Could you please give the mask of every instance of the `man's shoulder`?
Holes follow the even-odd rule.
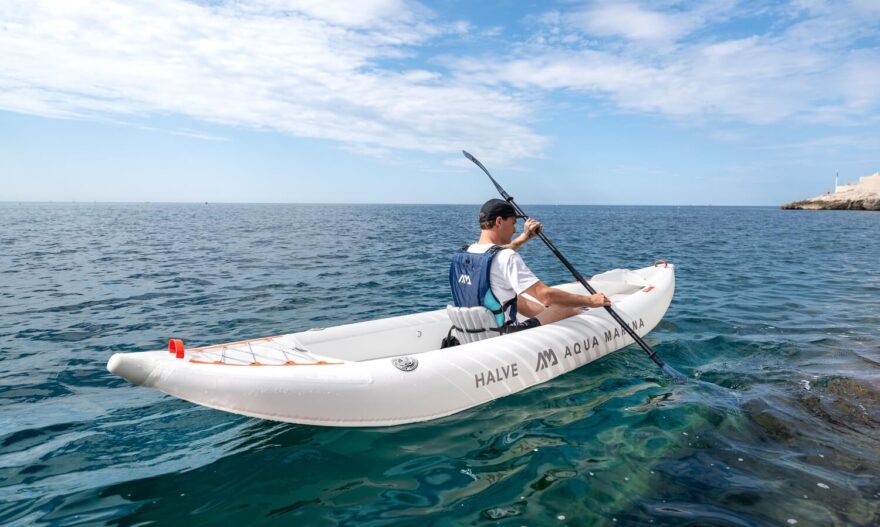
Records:
[[[485,253],[487,251],[492,247],[492,244],[483,244],[475,243],[469,245],[465,247],[466,252],[477,254]]]
[[[520,265],[524,267],[525,263],[521,255],[516,251],[512,249],[508,248],[503,248],[496,253],[496,258],[500,263],[504,264],[511,263],[515,265]]]
[[[525,265],[524,261],[519,253],[510,248],[491,244],[473,244],[468,247],[468,252],[472,253],[483,254],[489,251],[493,247],[500,247],[495,253],[493,259],[502,265],[512,261],[517,264]]]
[[[496,244],[485,243],[483,244],[472,244],[469,246],[467,246],[467,252],[479,254],[488,252],[494,247],[498,247],[495,251],[496,256],[503,254],[506,254],[508,258],[511,253],[516,253],[513,250]]]

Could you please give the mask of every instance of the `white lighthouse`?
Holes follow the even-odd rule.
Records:
[[[838,193],[850,190],[856,185],[853,183],[844,183],[844,185],[839,185],[839,170],[835,177],[835,193]]]

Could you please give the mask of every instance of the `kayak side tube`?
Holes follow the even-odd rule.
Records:
[[[632,338],[602,309],[589,309],[582,314],[553,324],[446,349],[436,349],[451,326],[444,310],[304,332],[261,340],[290,344],[294,359],[286,352],[274,362],[215,360],[223,347],[198,348],[182,360],[164,351],[118,354],[110,358],[108,370],[128,380],[207,407],[264,419],[322,426],[388,426],[429,420],[450,415],[541,384],[633,343]],[[632,270],[616,270],[594,277],[590,283],[600,291],[619,291],[610,295],[615,310],[642,337],[659,323],[671,303],[675,285],[673,265]],[[268,356],[257,340],[246,347],[254,358]],[[572,292],[585,292],[579,283],[556,286]],[[400,341],[413,351],[401,354]]]

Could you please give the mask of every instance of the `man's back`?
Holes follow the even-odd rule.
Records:
[[[505,248],[497,252],[491,263],[489,274],[490,287],[497,300],[503,305],[539,281],[527,266],[520,255],[511,249]],[[477,243],[469,246],[468,253],[483,254],[494,245]]]

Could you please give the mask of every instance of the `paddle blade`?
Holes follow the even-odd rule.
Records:
[[[481,162],[468,152],[464,150],[462,150],[463,155],[470,160],[475,164],[488,176],[491,181],[503,198],[509,201],[513,199],[500,185]]]

